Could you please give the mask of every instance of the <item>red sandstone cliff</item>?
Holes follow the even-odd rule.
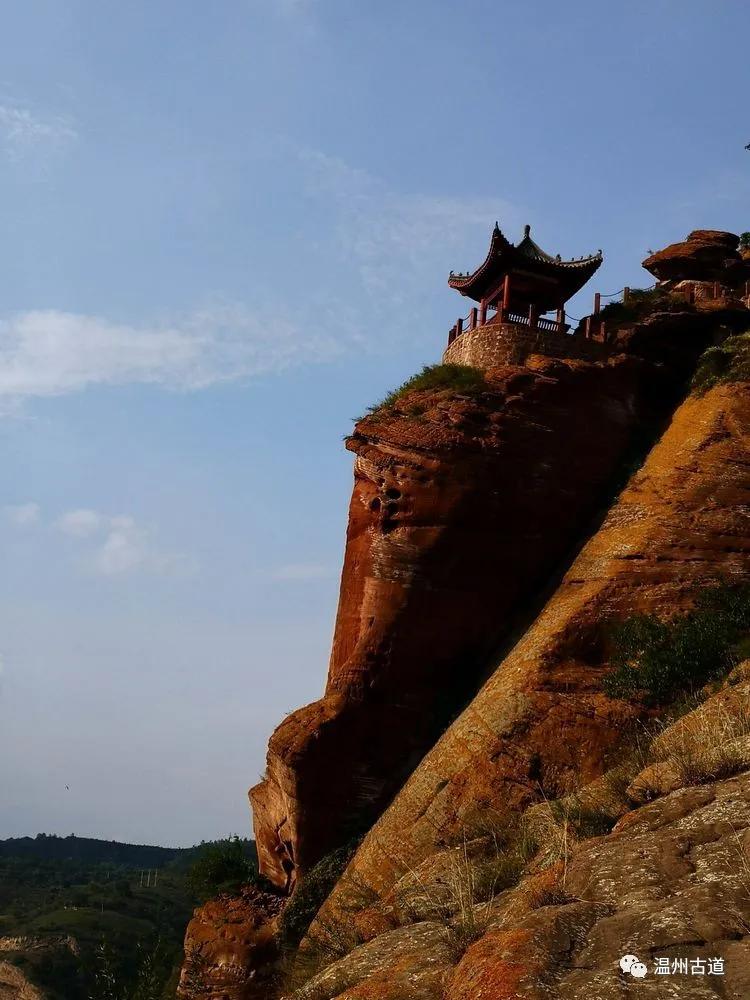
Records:
[[[542,792],[550,798],[596,778],[605,768],[607,753],[623,738],[628,721],[634,719],[635,706],[607,698],[601,690],[602,673],[608,662],[602,628],[615,617],[638,611],[673,612],[690,604],[703,586],[720,580],[750,580],[750,383],[719,386],[705,395],[689,398],[678,410],[665,434],[613,507],[599,531],[591,538],[534,624],[497,668],[475,699],[421,763],[394,802],[370,832],[321,913],[327,924],[353,916],[340,917],[355,884],[357,899],[365,889],[383,900],[403,875],[460,835],[479,805],[507,818],[533,803]],[[375,904],[360,922],[363,935],[382,925],[382,908]]]
[[[490,369],[477,393],[427,390],[402,396],[392,407],[361,420],[347,445],[357,456],[341,592],[326,692],[321,700],[294,713],[274,733],[269,748],[267,777],[251,791],[261,870],[284,890],[326,853],[366,828],[384,809],[310,929],[307,948],[327,947],[335,938],[370,941],[314,979],[298,1000],[400,1000],[405,992],[429,1000],[548,995],[573,998],[592,982],[574,975],[566,987],[557,972],[577,950],[564,942],[568,923],[579,937],[604,927],[604,897],[593,907],[538,915],[515,898],[513,921],[499,908],[506,936],[486,935],[460,957],[435,920],[404,926],[403,889],[415,872],[425,878],[467,835],[478,816],[492,814],[496,837],[537,802],[596,782],[644,709],[605,696],[600,683],[608,668],[607,622],[637,609],[669,614],[689,605],[702,585],[721,579],[750,579],[750,448],[750,389],[746,382],[717,388],[680,406],[664,435],[599,527],[595,516],[610,494],[635,439],[646,440],[673,405],[702,348],[747,325],[747,313],[732,289],[670,302],[656,295],[657,310],[609,324],[611,358],[596,362],[530,357],[524,365]],[[196,987],[184,972],[180,995],[187,999],[268,996],[278,898],[218,900],[198,912],[187,933]],[[552,875],[531,869],[518,899],[559,892]],[[707,234],[721,278],[738,276],[737,261],[717,263],[718,234]],[[575,891],[580,896],[587,865],[604,856],[581,854]],[[570,567],[551,597],[545,586],[566,563]],[[570,566],[574,550],[588,535],[590,539]],[[627,834],[610,849],[618,859]]]
[[[526,368],[506,367],[488,372],[485,390],[471,397],[450,391],[409,393],[392,410],[362,419],[347,444],[357,457],[337,620],[325,697],[287,717],[270,739],[267,778],[251,792],[261,871],[281,887],[373,820],[457,710],[474,693],[498,644],[516,624],[524,603],[532,602],[590,519],[633,438],[652,415],[650,397],[659,378],[655,367],[633,358],[621,357],[597,364],[536,358]]]

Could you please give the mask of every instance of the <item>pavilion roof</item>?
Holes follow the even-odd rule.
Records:
[[[548,288],[551,281],[555,283],[563,300],[570,298],[591,278],[603,261],[602,251],[588,257],[571,260],[562,260],[560,255],[552,256],[540,248],[530,235],[530,227],[526,225],[523,239],[515,246],[505,237],[496,222],[492,235],[488,253],[484,261],[475,271],[468,273],[450,273],[448,281],[449,286],[478,301],[495,290],[506,273],[517,271],[531,277],[538,277]]]

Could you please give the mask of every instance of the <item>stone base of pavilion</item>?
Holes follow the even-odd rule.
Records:
[[[443,355],[443,363],[464,365],[484,369],[505,365],[522,365],[531,354],[538,354],[555,358],[570,358],[594,361],[606,358],[610,352],[606,344],[573,334],[530,327],[519,323],[503,321],[487,323],[465,331],[452,340]]]

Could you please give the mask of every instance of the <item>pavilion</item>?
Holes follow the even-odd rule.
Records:
[[[488,323],[488,310],[496,310],[489,322],[511,324],[552,333],[566,333],[568,328],[565,322],[565,303],[583,287],[601,265],[603,258],[601,251],[594,255],[576,260],[562,260],[559,254],[554,257],[542,250],[531,238],[529,225],[525,225],[524,238],[516,246],[507,240],[496,223],[492,235],[488,253],[483,263],[471,273],[450,273],[448,285],[478,303],[465,319],[459,319],[449,334],[449,345],[467,329],[472,330]],[[545,318],[543,314],[556,311],[555,320]]]

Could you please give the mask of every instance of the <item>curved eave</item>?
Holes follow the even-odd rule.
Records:
[[[491,252],[481,266],[472,274],[463,276],[449,275],[448,285],[462,294],[478,301],[490,291],[495,278],[492,271],[496,269],[496,275],[498,282],[503,272],[515,269],[524,270],[529,269],[539,274],[540,278],[552,279],[563,289],[566,299],[577,293],[598,269],[603,260],[602,254],[598,254],[579,260],[564,261],[553,259],[543,259],[509,253],[493,253],[491,247]]]
[[[482,278],[495,262],[514,249],[512,244],[506,239],[496,223],[492,235],[489,250],[483,263],[473,272],[467,275],[455,275],[451,272],[448,281],[449,287],[459,290],[462,290]]]

